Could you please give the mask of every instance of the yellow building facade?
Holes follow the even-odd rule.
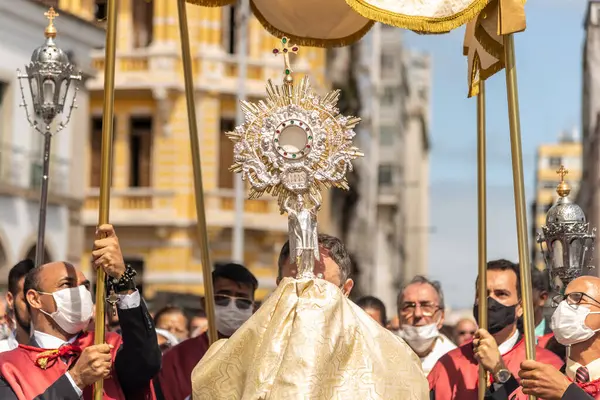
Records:
[[[126,261],[136,267],[144,296],[150,300],[161,292],[203,295],[200,255],[196,239],[196,218],[192,168],[180,49],[177,4],[175,0],[119,0],[116,77],[113,166],[110,220],[116,227]],[[235,127],[238,59],[235,21],[239,18],[236,7],[206,8],[187,5],[192,49],[196,103],[200,137],[204,190],[212,263],[231,261],[232,233],[235,218],[234,205],[233,174],[227,170],[233,159],[233,146],[223,133]],[[244,217],[245,239],[244,262],[259,279],[258,300],[265,298],[275,287],[278,254],[287,237],[287,218],[280,214],[275,200],[267,196],[257,200],[246,200]],[[98,218],[103,89],[104,50],[99,48],[93,55],[97,75],[89,79],[91,124],[86,151],[87,193],[81,220],[85,227],[85,240],[91,247]],[[280,83],[284,61],[271,52],[280,42],[265,31],[253,16],[248,23],[248,75],[246,91],[249,100],[257,101],[265,95],[265,82],[270,78]],[[328,89],[325,79],[325,49],[302,48],[293,61],[296,74],[308,74],[315,89],[322,94]],[[105,10],[105,0],[59,0],[60,9],[91,19],[103,19]],[[327,232],[329,209],[325,206],[319,221],[321,231]],[[90,248],[82,257],[82,269],[90,271]]]
[[[572,189],[570,198],[575,199],[582,174],[582,146],[574,133],[564,133],[557,143],[539,145],[537,152],[536,179],[535,200],[532,207],[533,235],[531,240],[533,244],[532,255],[532,264],[541,269],[546,268],[542,255],[539,250],[539,246],[535,241],[537,234],[546,223],[546,214],[557,198],[556,189],[560,179],[557,172],[562,164],[568,171],[565,180]]]

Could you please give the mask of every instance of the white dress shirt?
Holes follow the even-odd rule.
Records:
[[[0,341],[0,353],[12,350],[18,347],[18,343],[16,339],[16,331],[13,331],[9,337]]]
[[[505,355],[507,353],[517,344],[519,336],[519,330],[517,329],[514,334],[510,337],[504,342],[498,346],[499,351],[501,355]]]
[[[40,348],[49,349],[57,349],[67,343],[71,343],[78,337],[76,335],[66,342],[51,335],[37,331],[34,331],[33,336]],[[119,309],[128,309],[140,307],[141,299],[139,292],[137,291],[127,295],[117,295],[119,298],[117,305]],[[69,372],[67,372],[66,375],[79,397],[83,396],[83,391],[76,385]]]
[[[444,335],[440,334],[436,340],[436,342],[431,352],[424,357],[420,358],[425,376],[427,376],[433,367],[440,358],[447,353],[457,347],[455,344]]]
[[[600,379],[600,359],[596,359],[585,366],[588,370],[590,382]],[[566,375],[572,380],[575,381],[576,372],[578,368],[582,367],[582,365],[568,358],[567,363],[565,370]]]

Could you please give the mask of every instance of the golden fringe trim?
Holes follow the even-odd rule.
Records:
[[[236,3],[236,0],[185,0],[187,3],[200,6],[209,7],[222,7],[234,4]]]
[[[488,4],[488,0],[474,0],[469,7],[451,16],[436,18],[431,17],[411,16],[395,13],[379,8],[367,3],[363,0],[346,0],[346,3],[362,16],[366,18],[398,27],[415,31],[421,33],[437,34],[446,33],[463,25],[477,16],[484,7]]]
[[[284,36],[289,38],[294,45],[302,46],[326,48],[337,47],[342,47],[350,45],[361,39],[373,26],[375,22],[374,21],[370,21],[358,31],[346,37],[331,39],[323,39],[297,36],[288,32],[285,32],[272,25],[260,12],[253,2],[251,2],[251,8],[254,15],[265,29],[272,35],[278,38],[280,38]]]

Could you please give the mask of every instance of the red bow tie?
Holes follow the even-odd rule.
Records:
[[[59,358],[71,356],[78,356],[82,351],[81,347],[70,344],[66,344],[62,346],[57,349],[46,349],[30,346],[20,344],[19,347],[29,351],[33,351],[39,353],[35,360],[35,364],[40,368],[45,370],[53,365]]]

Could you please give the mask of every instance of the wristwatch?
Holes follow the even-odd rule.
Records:
[[[494,373],[494,381],[500,384],[504,384],[509,380],[512,375],[510,371],[507,368],[503,368]]]

